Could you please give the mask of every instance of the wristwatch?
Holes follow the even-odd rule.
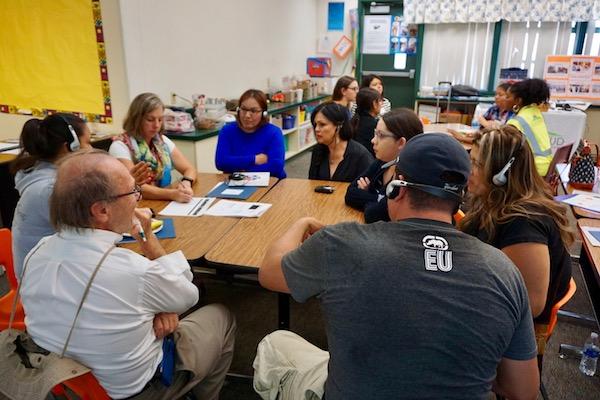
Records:
[[[195,180],[191,178],[186,176],[183,176],[181,179],[181,181],[186,181],[190,182],[191,185],[193,185],[194,181]]]

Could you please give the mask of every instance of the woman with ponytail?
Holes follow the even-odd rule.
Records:
[[[317,144],[313,149],[309,173],[309,179],[350,182],[356,179],[361,173],[367,169],[374,159],[367,149],[352,139],[352,130],[349,119],[347,108],[334,102],[325,102],[316,107],[311,116],[311,122],[314,129]]]
[[[53,114],[42,120],[35,118],[28,120],[23,126],[20,138],[21,151],[11,166],[11,171],[15,174],[15,185],[20,197],[19,201],[16,207],[12,228],[14,264],[16,275],[19,276],[25,256],[41,238],[55,232],[49,220],[49,211],[48,200],[53,189],[56,176],[56,163],[67,154],[80,148],[90,147],[90,132],[83,120],[73,115],[67,114]]]
[[[356,100],[357,107],[354,115],[351,121],[352,127],[355,134],[355,140],[361,144],[373,155],[374,155],[373,145],[371,141],[378,121],[377,116],[379,115],[383,98],[379,92],[374,89],[368,88],[363,88],[358,92]]]

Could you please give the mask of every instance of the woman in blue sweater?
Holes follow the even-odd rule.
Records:
[[[283,136],[281,129],[268,122],[267,105],[267,98],[261,90],[250,89],[243,93],[239,101],[239,105],[236,116],[236,122],[226,124],[219,133],[215,160],[216,168],[227,173],[238,171],[269,172],[273,176],[281,179],[287,177],[284,169],[285,157],[285,152]]]

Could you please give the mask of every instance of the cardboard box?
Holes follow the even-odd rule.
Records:
[[[462,116],[464,116],[460,113],[454,112],[444,112],[439,114],[439,122],[442,123],[462,123]]]

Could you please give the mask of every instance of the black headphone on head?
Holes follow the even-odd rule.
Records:
[[[492,177],[492,182],[495,186],[500,187],[506,185],[507,181],[508,181],[507,174],[514,162],[517,154],[523,147],[525,144],[526,138],[525,140],[525,135],[521,134],[521,141],[519,146],[514,150],[506,163],[500,171]]]
[[[65,123],[67,126],[68,130],[70,134],[65,134],[65,138],[67,142],[69,151],[72,152],[79,150],[81,147],[80,142],[77,135],[75,130],[73,127],[64,116],[60,115],[58,115]]]
[[[389,182],[386,188],[386,197],[389,199],[393,199],[397,197],[399,193],[401,187],[414,187],[414,188],[444,199],[457,201],[462,203],[462,196],[452,191],[436,186],[424,184],[413,183],[402,180],[397,179]]]

